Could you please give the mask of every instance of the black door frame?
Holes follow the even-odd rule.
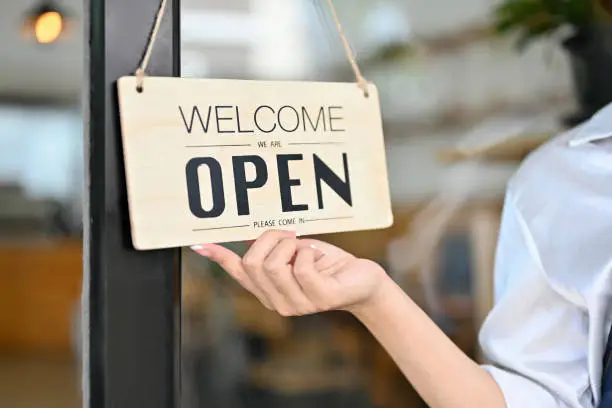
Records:
[[[126,192],[116,96],[116,80],[123,75],[133,75],[141,60],[160,5],[160,0],[86,0],[85,5],[85,21],[86,89],[84,96],[86,147],[86,198],[84,214],[83,345],[83,405],[87,408],[172,408],[180,406],[180,249],[139,252],[133,249],[130,238]],[[179,0],[168,0],[166,11],[148,67],[148,74],[158,76],[180,76]]]

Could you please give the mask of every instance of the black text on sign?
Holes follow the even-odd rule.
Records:
[[[184,246],[202,242],[223,242],[253,239],[269,228],[291,229],[303,235],[389,227],[392,221],[383,136],[377,94],[374,86],[367,99],[353,84],[297,82],[277,82],[159,78],[147,78],[147,88],[141,93],[135,92],[135,78],[126,76],[119,81],[118,87],[132,238],[136,248],[143,249]]]

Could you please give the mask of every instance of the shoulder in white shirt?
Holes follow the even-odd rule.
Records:
[[[612,103],[584,124],[555,138],[528,157],[509,183],[501,226],[495,265],[495,304],[480,333],[481,346],[490,363],[485,367],[495,379],[504,393],[508,408],[593,408],[599,403],[603,354],[611,321],[610,299],[612,272]]]

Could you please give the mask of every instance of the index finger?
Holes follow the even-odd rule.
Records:
[[[192,246],[191,249],[200,255],[208,258],[220,266],[234,279],[248,290],[252,292],[255,290],[254,286],[243,269],[241,257],[232,251],[220,245],[214,244],[201,244]]]

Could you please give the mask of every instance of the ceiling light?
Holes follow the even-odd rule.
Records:
[[[67,13],[58,6],[52,2],[44,2],[32,9],[27,15],[24,24],[24,31],[27,37],[33,37],[38,43],[45,44],[53,43],[66,33],[68,27],[69,19]]]

